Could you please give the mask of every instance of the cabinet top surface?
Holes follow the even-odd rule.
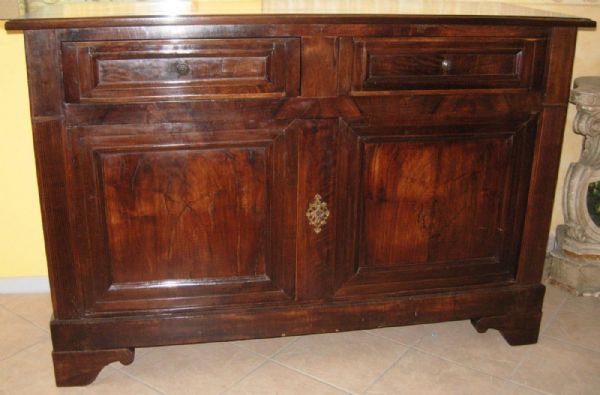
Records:
[[[596,23],[588,19],[572,17],[560,14],[504,3],[467,1],[427,1],[419,0],[407,2],[394,0],[378,0],[363,2],[344,0],[300,0],[292,1],[270,0],[189,0],[172,2],[159,1],[137,2],[89,2],[60,4],[41,7],[6,23],[6,30],[32,29],[135,26],[203,24],[286,23],[425,23],[508,24],[593,27]]]

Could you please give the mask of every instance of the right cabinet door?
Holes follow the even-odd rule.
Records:
[[[506,281],[514,277],[526,204],[537,121],[531,120],[502,124],[441,127],[352,127],[344,124],[339,133],[339,155],[337,232],[338,236],[335,269],[335,296],[342,297],[364,294],[381,294],[424,289],[443,288]]]

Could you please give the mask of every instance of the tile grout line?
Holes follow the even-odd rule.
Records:
[[[545,327],[544,328],[540,328],[540,335],[543,335],[552,325],[555,321],[559,313],[563,306],[566,302],[568,295],[563,296],[563,300],[559,303],[554,312],[549,319]],[[543,310],[542,313],[543,315]]]
[[[267,359],[278,354],[289,346],[290,346],[299,340],[300,336],[297,336],[287,344],[283,346],[277,350],[271,355],[262,354],[258,352],[244,346],[238,343],[245,341],[243,340],[239,341],[241,340],[231,342],[231,344],[245,351],[247,351]],[[253,339],[247,339],[250,340],[266,340],[282,338],[283,337],[277,337],[275,338]]]
[[[414,350],[428,355],[445,361],[451,363],[469,370],[477,372],[497,379],[503,381],[507,381],[508,379],[495,374],[493,374],[471,367],[459,362],[440,355],[434,353],[430,351],[420,348],[416,345],[411,347]]]
[[[365,330],[362,332],[365,332],[370,335],[376,337],[386,340],[390,341],[396,344],[405,346],[410,347],[421,342],[421,341],[425,335],[424,333],[416,342],[415,342],[411,344],[405,343],[402,342],[388,337],[380,334],[370,332],[369,330]]]
[[[545,328],[540,328],[539,338],[540,337],[544,336],[545,331],[553,324],[557,317],[559,312],[565,303],[567,299],[568,295],[564,295],[561,301],[556,308],[554,312],[549,319],[548,323],[546,324]],[[532,352],[533,348],[529,348],[522,357],[509,374],[508,379],[511,382],[516,383],[518,382],[513,382],[515,374]]]
[[[505,389],[508,383],[512,383],[518,385],[541,392],[545,394],[549,394],[547,392],[538,389],[516,381],[514,377],[516,373],[527,359],[532,352],[533,348],[529,348],[524,354],[515,366],[511,371],[508,377],[505,381],[501,390]],[[548,328],[553,324],[557,317],[559,312],[567,299],[568,295],[563,295],[562,299],[550,317],[544,328],[540,328],[539,336],[542,337]]]
[[[247,348],[240,345],[236,343],[232,344],[232,345],[238,348],[243,351],[245,351],[260,357],[264,359],[260,364],[250,371],[245,375],[234,382],[230,385],[225,387],[227,388],[218,394],[222,395],[226,393],[234,387],[266,364],[270,361],[270,357],[266,356],[255,351]],[[278,354],[285,349],[293,344],[298,341],[299,337],[297,337],[289,343],[285,345],[276,351],[273,355],[274,356]]]
[[[312,375],[306,372],[304,372],[296,368],[283,363],[274,359],[270,359],[270,361],[281,366],[293,371],[302,375],[310,378],[321,383],[350,395],[358,395],[357,393],[328,382],[318,377]]]
[[[495,394],[500,394],[504,390],[506,386],[509,382],[515,384],[522,385],[513,381],[509,378],[506,378],[468,366],[461,363],[445,357],[436,354],[424,349],[420,348],[416,346],[411,347],[414,351],[420,352],[445,361],[469,370],[494,378],[502,382],[502,385]],[[532,387],[527,388],[533,389],[539,392],[539,390]],[[528,349],[524,356],[530,352]],[[513,373],[511,370],[511,376]],[[552,393],[547,395],[553,395]]]
[[[41,330],[47,334],[51,334],[49,328],[45,328],[41,327],[29,319],[16,312],[4,305],[0,305],[0,307],[9,312],[28,322],[28,323]],[[51,318],[51,313],[49,318],[48,321],[48,325],[49,325]]]
[[[357,395],[357,394],[347,389],[339,387],[320,378],[312,375],[297,368],[291,366],[279,361],[274,359],[276,356],[299,340],[301,336],[298,336],[296,340],[286,345],[270,356],[267,356],[268,360],[278,365],[302,375],[311,379],[348,394]],[[394,343],[407,347],[407,350],[403,351],[401,355],[391,364],[393,365],[407,352],[410,346],[405,344],[394,341],[390,339],[373,334],[369,335],[386,340],[388,340]],[[264,355],[254,351],[246,348],[240,345],[236,344],[236,346],[260,356],[264,357]],[[367,330],[356,331],[359,332],[367,332]],[[246,376],[238,381],[238,382],[243,380]],[[381,375],[374,380],[376,381]],[[371,384],[366,388],[370,388]],[[236,382],[234,385],[238,383]],[[365,392],[363,391],[361,394]]]
[[[153,386],[152,384],[148,383],[132,374],[127,372],[120,368],[122,366],[126,366],[121,364],[115,366],[114,367],[112,363],[107,366],[107,367],[114,370],[116,372],[121,373],[125,376],[126,376],[132,380],[143,385],[144,386],[161,395],[167,395],[166,393]]]
[[[287,348],[296,343],[300,338],[300,336],[297,336],[291,341],[287,344],[278,349],[276,352],[271,355],[268,355],[262,354],[251,349],[245,347],[239,344],[236,344],[240,341],[236,341],[231,344],[245,351],[247,351],[264,358],[269,359],[272,357],[277,355]],[[264,340],[273,339],[271,338],[268,338],[264,339],[249,339],[252,340]]]
[[[507,380],[508,383],[510,383],[532,390],[541,394],[548,395],[557,395],[554,393],[548,392],[544,390],[525,384],[517,382],[513,380]]]
[[[45,329],[41,327],[25,317],[15,312],[3,305],[0,305],[0,309],[2,309],[11,314],[16,316],[25,321],[29,324],[33,326],[37,329],[40,330],[46,334],[49,335],[50,333],[49,329]]]
[[[247,374],[235,381],[230,385],[226,385],[226,387],[223,391],[219,392],[219,395],[222,395],[226,393],[249,376],[269,362],[269,359],[263,357],[264,360],[254,368],[250,370]]]
[[[362,392],[361,394],[363,395],[367,393],[383,376],[400,362],[400,361],[412,348],[411,346],[407,346],[406,348],[396,360],[392,362],[392,364],[373,380],[369,384]]]
[[[2,362],[7,361],[7,360],[16,356],[21,353],[26,351],[31,348],[44,342],[48,340],[46,339],[42,339],[19,350],[14,352],[14,353],[9,355],[2,358],[0,358],[0,362]]]
[[[506,378],[465,365],[459,362],[437,354],[422,348],[418,346],[426,335],[421,336],[414,344],[409,345],[386,337],[375,333],[370,333],[371,335],[381,337],[399,344],[408,346],[411,349],[415,351],[424,353],[431,356],[476,372],[495,378],[501,381],[503,384],[498,390],[497,394],[500,394],[505,388],[508,383],[519,384],[510,380],[510,379],[514,373],[515,367]],[[518,366],[522,361],[531,351],[529,348],[517,365]],[[404,355],[394,363],[396,365]],[[566,295],[560,305],[566,300]],[[558,312],[558,307],[557,310],[553,315],[554,316]],[[531,387],[531,389],[538,390],[538,389]],[[369,388],[374,384],[373,382]]]
[[[157,388],[143,380],[132,374],[118,367],[113,367],[114,369],[128,377],[133,380],[162,395],[167,395],[166,393]]]
[[[595,353],[596,353],[600,354],[600,350],[596,349],[588,348],[588,347],[565,340],[551,335],[543,334],[542,337],[548,338],[559,342],[564,344]]]

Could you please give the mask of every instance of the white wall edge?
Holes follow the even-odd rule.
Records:
[[[0,294],[17,293],[47,293],[50,291],[49,284],[49,280],[47,276],[33,276],[31,277],[0,278]]]

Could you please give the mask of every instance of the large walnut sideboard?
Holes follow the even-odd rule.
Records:
[[[394,15],[192,15],[175,17],[29,18],[8,21],[6,29],[24,30],[36,161],[54,313],[51,324],[56,381],[59,386],[90,384],[105,365],[114,361],[132,363],[135,347],[285,336],[469,319],[480,333],[494,327],[512,346],[537,342],[544,291],[541,279],[566,114],[577,28],[594,26],[593,21],[568,17]]]

